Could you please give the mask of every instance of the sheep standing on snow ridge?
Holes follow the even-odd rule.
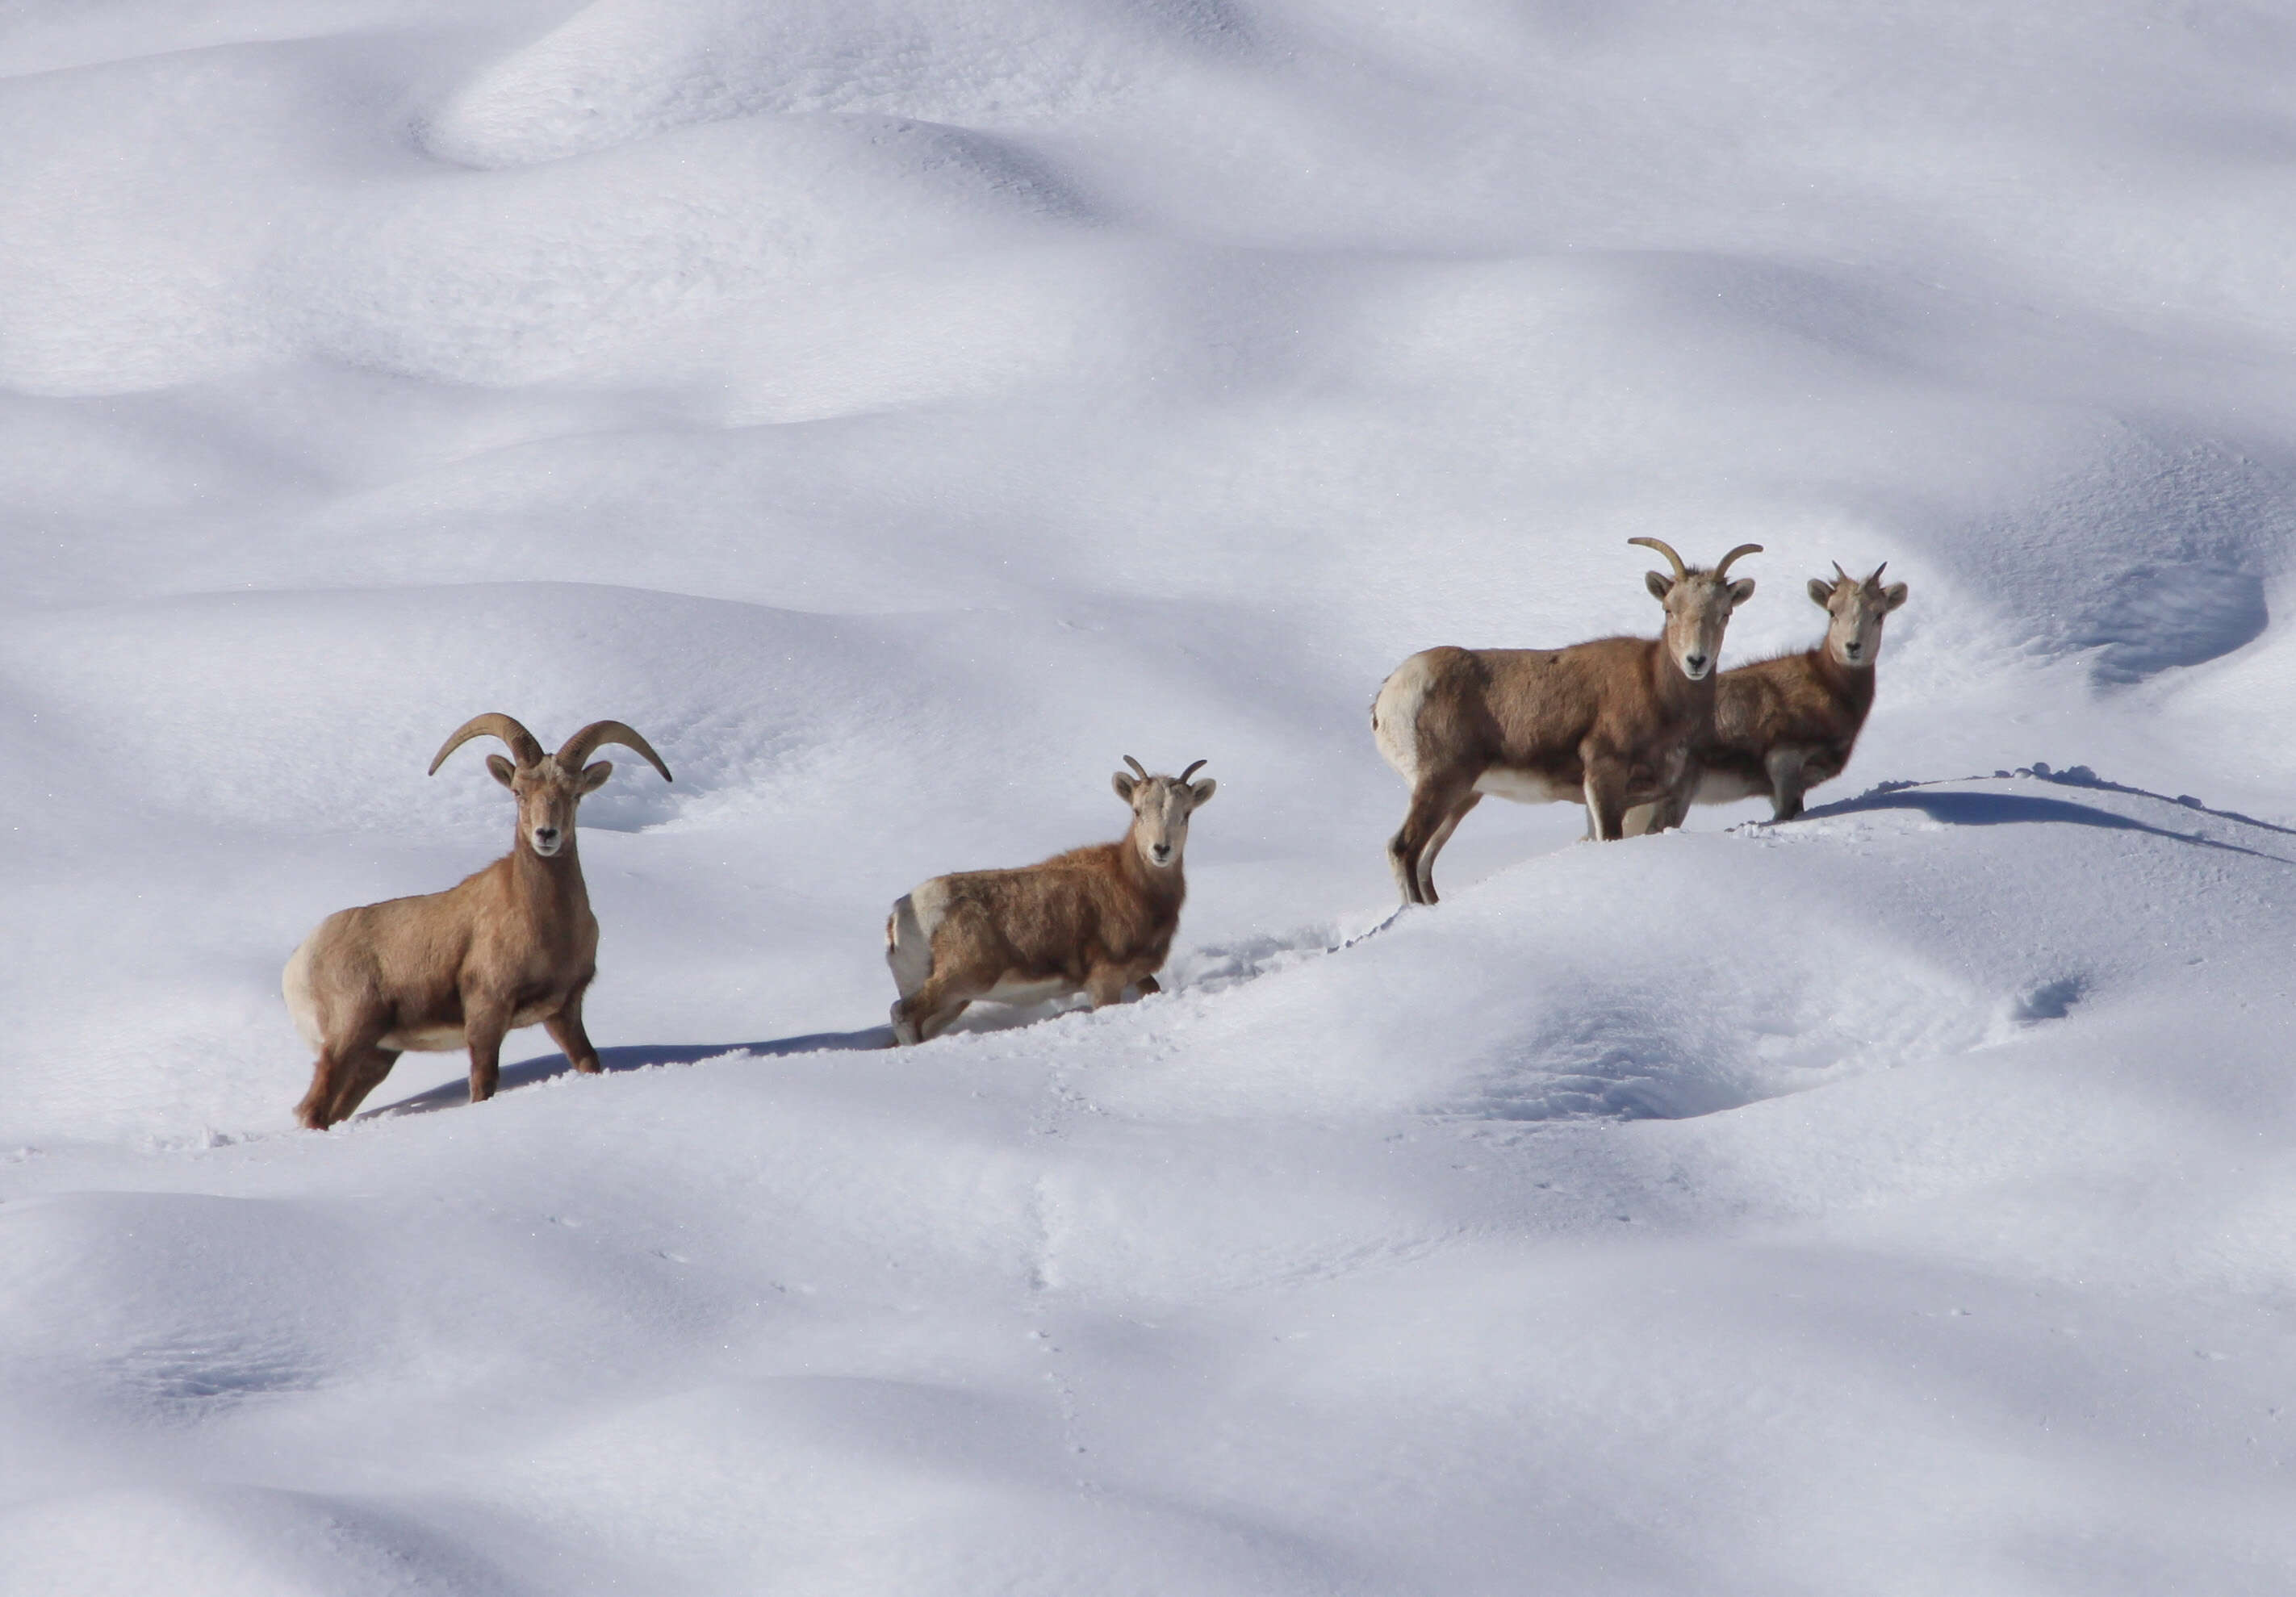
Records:
[[[1152,775],[1128,755],[1129,773],[1116,773],[1113,788],[1132,809],[1132,824],[1122,840],[1070,850],[1029,867],[956,873],[931,879],[895,903],[886,927],[886,957],[900,995],[890,1011],[897,1044],[910,1045],[939,1035],[977,998],[1021,1004],[1084,992],[1095,1008],[1121,1001],[1128,986],[1143,995],[1160,990],[1153,976],[1168,954],[1185,894],[1183,854],[1191,815],[1214,796],[1215,781],[1189,782],[1206,761],[1194,762],[1178,777]]]
[[[668,782],[672,774],[644,738],[622,722],[599,720],[577,732],[554,757],[513,717],[491,712],[472,718],[446,741],[429,767],[433,775],[453,750],[478,735],[500,737],[517,758],[488,756],[488,769],[517,799],[518,821],[512,851],[450,889],[340,911],[326,919],[291,955],[282,978],[286,1002],[300,1034],[317,1056],[309,1091],[294,1112],[304,1127],[320,1130],[348,1117],[390,1071],[400,1052],[469,1050],[471,1101],[490,1098],[498,1083],[500,1043],[510,1029],[541,1022],[578,1072],[595,1073],[602,1066],[580,1020],[583,997],[594,975],[598,933],[575,848],[576,807],[611,775],[611,763],[582,764],[595,747],[611,742],[635,749]]]
[[[1382,755],[1413,786],[1407,816],[1388,847],[1390,864],[1406,904],[1435,904],[1432,864],[1461,820],[1488,793],[1521,802],[1580,801],[1587,807],[1590,835],[1600,841],[1621,838],[1628,808],[1684,793],[1693,774],[1690,750],[1710,732],[1716,691],[1714,670],[1730,615],[1756,590],[1752,579],[1726,580],[1731,563],[1760,545],[1734,547],[1711,571],[1686,567],[1675,550],[1654,537],[1628,539],[1667,556],[1674,576],[1647,573],[1648,590],[1666,607],[1665,628],[1657,639],[1611,636],[1554,651],[1436,648],[1414,655],[1389,676],[1374,701],[1371,724]]]
[[[1679,824],[1689,803],[1717,804],[1760,796],[1772,799],[1775,823],[1800,815],[1806,790],[1837,775],[1845,768],[1874,701],[1884,618],[1909,596],[1906,584],[1882,585],[1886,561],[1861,583],[1834,564],[1835,579],[1813,578],[1807,588],[1812,602],[1829,612],[1829,627],[1819,644],[1808,650],[1751,663],[1722,673],[1718,684],[1712,733],[1694,749],[1695,783],[1675,797],[1671,810],[1660,804],[1644,807],[1629,817],[1629,831],[1655,830]]]

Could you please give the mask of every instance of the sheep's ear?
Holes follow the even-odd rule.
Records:
[[[1654,570],[1646,572],[1646,585],[1652,596],[1662,602],[1666,601],[1674,585],[1673,579]]]
[[[1812,578],[1808,585],[1808,591],[1812,602],[1822,608],[1830,608],[1830,602],[1834,591],[1835,584],[1822,578]]]
[[[1210,801],[1217,789],[1217,782],[1215,779],[1207,778],[1194,783],[1188,789],[1192,796],[1191,810],[1199,807]]]
[[[612,762],[601,760],[589,766],[581,773],[578,791],[586,795],[594,791],[609,779],[614,768]]]
[[[487,768],[498,782],[506,788],[512,788],[516,768],[511,760],[500,754],[491,754],[486,759]]]
[[[1117,796],[1128,805],[1132,804],[1137,783],[1136,779],[1128,773],[1119,772],[1113,775],[1112,785]]]
[[[1890,585],[1883,590],[1884,613],[1892,611],[1905,603],[1908,596],[1907,585],[1901,582]]]
[[[1733,610],[1742,605],[1752,597],[1756,588],[1755,579],[1744,578],[1730,584],[1728,588]]]

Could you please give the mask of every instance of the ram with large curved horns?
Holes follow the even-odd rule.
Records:
[[[1665,801],[1665,814],[1679,813],[1677,790],[1694,778],[1690,749],[1713,725],[1718,659],[1729,618],[1756,590],[1752,579],[1728,580],[1732,562],[1761,546],[1739,545],[1710,569],[1688,567],[1670,546],[1654,537],[1629,538],[1666,556],[1673,575],[1648,572],[1646,586],[1666,610],[1659,638],[1607,637],[1554,650],[1434,648],[1410,657],[1388,677],[1373,702],[1372,728],[1382,757],[1413,788],[1406,817],[1388,847],[1391,867],[1406,903],[1436,903],[1431,865],[1461,820],[1488,793],[1521,802],[1582,802],[1591,838],[1619,839],[1628,807]]]
[[[488,755],[486,766],[517,801],[517,829],[512,852],[447,890],[340,911],[327,918],[291,955],[282,979],[286,1003],[303,1038],[317,1055],[309,1091],[295,1112],[301,1125],[317,1130],[346,1118],[388,1074],[401,1052],[469,1050],[471,1101],[490,1098],[498,1084],[500,1044],[512,1028],[541,1023],[578,1072],[602,1069],[580,1018],[584,995],[594,976],[598,927],[589,905],[576,846],[576,807],[611,775],[611,763],[584,764],[600,745],[618,744],[638,752],[668,782],[672,774],[644,737],[621,721],[600,720],[580,729],[554,756],[507,714],[488,713],[472,717],[446,741],[430,766],[431,774],[463,743],[482,735],[501,739],[513,758]]]

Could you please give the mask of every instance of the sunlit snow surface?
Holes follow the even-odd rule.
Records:
[[[0,1591],[36,1594],[730,1593],[2281,1593],[2296,1588],[2296,635],[2284,621],[2296,525],[2296,23],[2274,4],[1759,4],[1338,0],[21,0],[0,10]],[[1431,643],[1538,645],[1654,626],[1636,535],[1703,558],[1759,541],[1729,661],[1814,640],[1805,583],[1837,561],[1909,582],[1857,760],[1790,827],[1702,809],[1685,833],[1594,848],[1570,809],[1482,806],[1442,858],[1443,906],[1396,917],[1382,848],[1404,804],[1365,723],[1383,673]],[[500,1098],[467,1107],[457,1056],[410,1054],[351,1125],[294,1130],[308,1066],[276,993],[285,954],[329,910],[451,883],[507,844],[511,812],[474,751],[422,776],[443,735],[487,708],[558,739],[599,716],[638,725],[678,780],[628,758],[584,811],[583,856],[604,938],[587,1016],[611,1071],[575,1079],[537,1030],[512,1037]],[[884,908],[921,878],[1115,835],[1123,755],[1219,778],[1190,839],[1191,901],[1161,996],[1100,1014],[978,1014],[934,1045],[885,1052]]]

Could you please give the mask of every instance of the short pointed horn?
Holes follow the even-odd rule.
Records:
[[[1841,566],[1838,561],[1834,561],[1833,565],[1840,582],[1845,584],[1854,584],[1855,580]]]
[[[1140,780],[1147,780],[1150,774],[1136,759],[1128,754],[1122,758],[1125,762]]]
[[[1734,561],[1743,555],[1765,552],[1760,545],[1746,544],[1736,546],[1722,558],[1714,569],[1714,577],[1718,581],[1723,578]]]
[[[603,744],[619,744],[640,753],[666,781],[675,781],[665,764],[645,739],[627,725],[616,720],[602,720],[589,724],[569,738],[555,757],[560,767],[570,772],[579,769],[594,749]]]
[[[1675,579],[1680,581],[1688,576],[1688,568],[1677,552],[1664,542],[1654,537],[1638,536],[1627,540],[1631,545],[1645,546],[1661,553],[1672,565]]]
[[[496,736],[511,749],[518,767],[524,769],[541,762],[545,753],[532,734],[512,717],[497,712],[487,712],[472,717],[447,739],[430,763],[427,774],[435,774],[451,753],[465,742],[480,736]]]
[[[1208,759],[1199,759],[1186,767],[1178,779],[1179,782],[1184,785],[1189,782],[1194,773],[1209,763]]]
[[[1866,581],[1869,584],[1878,585],[1882,573],[1886,569],[1887,561],[1883,561]]]

